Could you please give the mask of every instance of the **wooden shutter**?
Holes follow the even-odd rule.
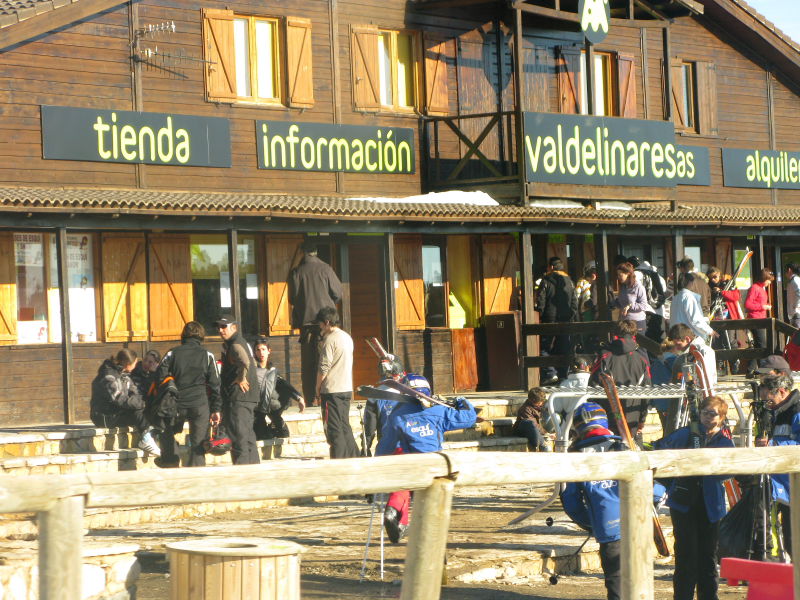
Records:
[[[102,240],[102,280],[104,315],[105,341],[112,342],[121,341],[146,340],[148,335],[147,287],[146,274],[145,239],[143,235],[127,235],[105,234]]]
[[[15,253],[13,233],[0,232],[0,345],[14,344],[17,340],[17,299]]]
[[[287,87],[287,106],[298,108],[309,108],[314,106],[314,85],[312,73],[312,24],[310,19],[295,17],[286,17],[286,24]]]
[[[557,48],[557,64],[560,111],[567,114],[580,114],[581,104],[581,88],[580,83],[581,61],[581,52],[579,48],[562,46]]]
[[[193,319],[193,296],[189,237],[180,235],[149,237],[149,252],[150,284],[149,289],[151,340],[178,340],[184,324]]]
[[[670,99],[672,111],[672,119],[677,129],[688,129],[688,115],[686,115],[683,107],[684,89],[684,83],[682,67],[683,61],[677,57],[670,60]]]
[[[515,284],[516,275],[519,268],[516,239],[510,235],[482,236],[483,298],[483,307],[484,315],[499,312],[507,312]]]
[[[428,114],[435,114],[446,115],[450,113],[449,98],[448,73],[448,41],[435,38],[425,33],[424,40],[425,51],[424,58],[426,101],[425,105]]]
[[[715,64],[708,62],[696,62],[696,79],[698,114],[698,130],[700,134],[707,135],[718,135],[718,122],[717,113],[718,109],[717,98],[716,69]]]
[[[370,25],[353,25],[351,29],[352,47],[351,51],[352,57],[352,80],[354,105],[357,110],[378,110],[380,106],[380,84],[378,64],[378,28]]]
[[[637,117],[636,71],[635,66],[635,56],[621,53],[617,55],[617,75],[618,83],[617,87],[619,95],[618,105],[619,109],[618,116],[622,117],[633,118]]]
[[[395,271],[396,325],[399,330],[425,329],[425,294],[422,273],[422,237],[417,235],[410,236],[396,236],[394,245],[395,249]]]
[[[236,81],[236,71],[234,47],[233,11],[217,9],[203,9],[203,33],[204,59],[209,62],[205,63],[205,79],[207,99],[216,101],[233,102],[237,98]],[[239,68],[248,68],[245,64]]]
[[[290,236],[270,236],[266,243],[267,285],[267,299],[270,335],[288,335],[292,333],[291,320],[291,308],[288,297],[288,281],[290,272],[300,261],[303,255],[300,248],[304,238],[301,234]]]
[[[551,112],[549,92],[551,75],[551,57],[546,46],[542,45],[536,45],[535,40],[529,37],[523,37],[523,81],[522,108],[527,111],[542,112]]]

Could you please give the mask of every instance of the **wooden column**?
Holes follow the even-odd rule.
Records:
[[[238,245],[238,232],[234,229],[228,230],[228,251],[229,273],[229,283],[231,306],[231,312],[239,326],[239,330],[242,330],[241,317],[241,306],[239,280]]]
[[[75,422],[75,402],[73,373],[74,369],[73,353],[71,337],[69,291],[69,281],[67,263],[67,233],[66,228],[58,228],[56,235],[57,264],[59,280],[59,292],[61,327],[62,380],[63,398],[64,422],[69,425]]]
[[[662,29],[662,39],[664,74],[664,87],[665,91],[664,96],[664,121],[672,121],[671,82],[671,68],[670,70],[671,58],[670,29],[667,26]],[[676,260],[680,259],[676,255]]]
[[[763,236],[759,234],[756,236],[755,253],[753,262],[756,270],[752,272],[753,280],[754,282],[757,276],[757,272],[766,267],[766,258],[764,248]]]
[[[524,104],[522,91],[525,87],[523,44],[522,13],[518,7],[514,12],[514,80],[515,105],[514,109],[516,122],[515,131],[517,174],[519,179],[520,205],[525,206],[527,201],[527,191],[524,146],[524,124],[523,120]]]
[[[395,282],[395,267],[394,234],[388,233],[386,236],[386,242],[384,246],[384,265],[386,273],[384,279],[385,283],[386,327],[385,337],[387,346],[387,351],[391,353],[396,353],[396,305]]]
[[[684,245],[684,240],[682,231],[676,231],[674,235],[674,260],[676,264],[671,265],[667,265],[666,269],[673,269],[674,277],[674,290],[677,291],[678,278],[680,277],[680,271],[677,266],[677,262],[683,258],[685,250]]]
[[[593,45],[587,38],[585,41],[585,67],[586,97],[587,115],[594,115],[594,101],[593,60],[594,54],[593,49]]]
[[[604,230],[594,234],[595,252],[595,258],[597,273],[597,295],[598,303],[597,320],[605,320],[609,318],[608,309],[608,294],[610,282],[607,232]]]
[[[800,473],[790,473],[790,496],[791,502],[790,511],[792,546],[789,550],[792,557],[800,557]],[[794,587],[794,598],[800,598],[800,560],[794,559],[793,563]]]
[[[340,278],[342,285],[341,318],[342,328],[347,331],[351,330],[352,321],[351,317],[350,294],[350,276],[349,253],[349,246],[347,238],[344,237],[337,240],[339,251],[339,256]]]
[[[643,470],[627,481],[620,481],[621,535],[621,597],[627,600],[654,600],[653,565],[653,518],[652,501],[653,483],[652,470]]]
[[[430,487],[415,493],[415,501],[414,517],[411,523],[400,600],[436,600],[440,598],[447,538],[451,513],[454,481],[448,478],[436,478]]]
[[[774,305],[773,316],[780,320],[786,320],[786,314],[784,304],[784,291],[783,278],[785,273],[782,267],[782,249],[780,245],[780,238],[774,238],[775,242],[774,250],[774,271],[775,275],[774,290]]]
[[[82,597],[82,556],[84,496],[69,496],[56,501],[54,506],[48,511],[38,513],[39,543],[38,552],[39,594],[40,600],[74,600]]]
[[[523,293],[523,324],[538,324],[538,314],[535,310],[535,300],[533,262],[533,247],[530,233],[522,231],[521,238],[522,250],[521,254],[522,258],[521,270]],[[535,368],[525,368],[523,356],[523,377],[522,386],[526,390],[539,385],[539,376],[540,370]],[[525,350],[525,356],[537,356],[539,352],[539,336],[525,336],[522,346]]]

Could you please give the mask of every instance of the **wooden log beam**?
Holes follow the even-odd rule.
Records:
[[[653,521],[652,500],[653,480],[652,471],[646,470],[636,474],[628,481],[620,481],[621,543],[621,596],[626,599],[637,600],[654,600],[653,561]]]
[[[82,552],[84,496],[70,496],[57,501],[51,509],[38,514],[39,536],[38,562],[39,584],[39,597],[43,600],[74,600],[82,597]]]
[[[123,4],[120,0],[82,0],[77,2],[43,13],[12,26],[6,27],[0,30],[0,52],[14,45],[25,41]]]
[[[427,488],[416,493],[415,497],[414,518],[411,523],[400,600],[415,600],[423,598],[433,600],[440,599],[448,530],[450,521],[454,488],[454,480],[447,478],[438,478]]]

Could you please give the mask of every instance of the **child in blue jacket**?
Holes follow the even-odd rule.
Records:
[[[730,476],[710,476],[674,478],[670,486],[667,500],[673,525],[675,564],[673,579],[674,600],[693,600],[696,587],[698,600],[714,600],[718,598],[717,562],[719,522],[726,513],[725,496],[722,482]],[[722,427],[728,408],[727,402],[719,396],[714,396],[703,401],[700,408],[700,424],[681,428],[653,444],[654,449],[723,448],[731,448],[735,445],[723,432]]]
[[[620,506],[618,481],[614,480],[569,483],[561,494],[561,499],[564,510],[573,521],[593,534],[600,545],[600,557],[605,579],[608,600],[619,600],[621,591],[620,534]],[[573,426],[577,434],[577,439],[569,448],[569,452],[602,452],[628,450],[622,439],[609,431],[607,413],[598,403],[586,402],[577,408],[573,416]]]
[[[427,407],[421,401],[413,400],[399,402],[389,415],[376,449],[376,456],[396,454],[436,452],[442,449],[443,432],[471,427],[475,424],[477,415],[473,406],[464,398],[458,397],[454,408],[437,404]],[[391,494],[384,513],[384,522],[390,541],[397,543],[407,528],[409,521],[410,492],[406,490]],[[428,382],[423,376],[408,374],[407,381],[409,386],[428,396],[432,393]]]

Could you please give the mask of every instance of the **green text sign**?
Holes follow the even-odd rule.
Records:
[[[722,153],[723,163],[724,185],[730,187],[796,189],[800,189],[800,153],[796,152],[723,148]]]

